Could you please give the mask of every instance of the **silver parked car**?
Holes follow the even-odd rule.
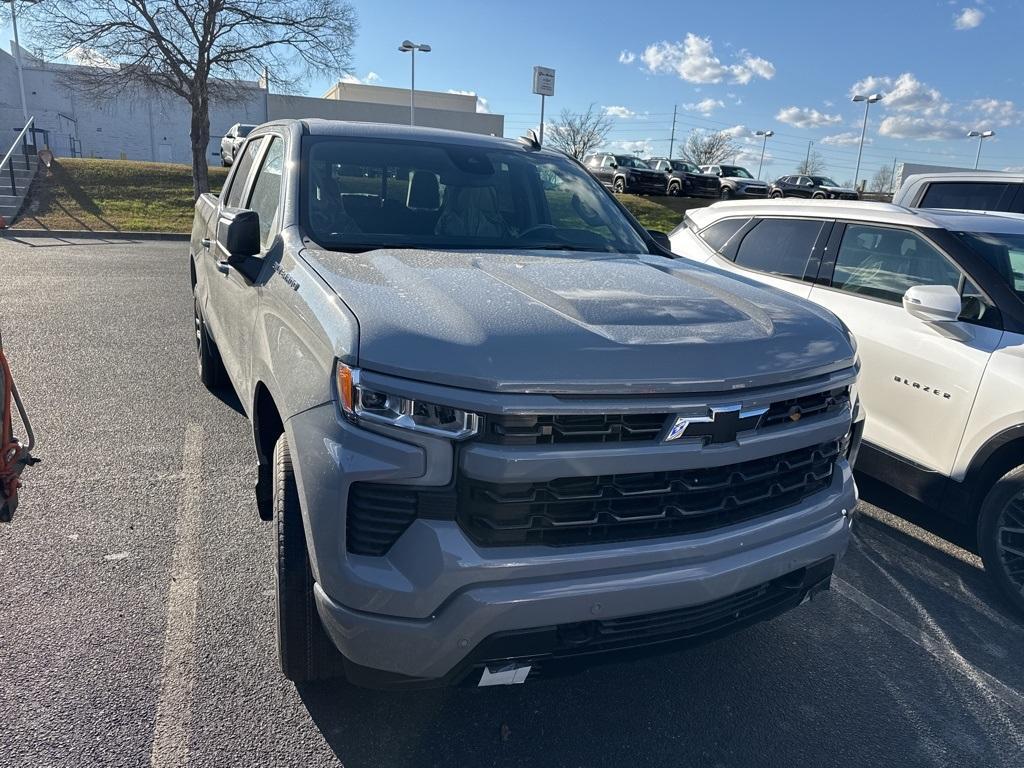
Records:
[[[364,685],[405,686],[471,681],[480,685],[522,683],[533,670],[619,652],[652,651],[709,638],[794,608],[827,585],[847,545],[857,496],[851,468],[863,427],[855,394],[857,365],[853,338],[833,314],[800,300],[671,256],[661,234],[642,230],[604,187],[571,158],[530,142],[430,129],[310,120],[262,124],[250,134],[219,198],[206,194],[197,201],[190,256],[199,370],[206,385],[230,381],[251,420],[258,464],[257,509],[275,524],[276,632],[282,670],[295,681],[339,673]]]

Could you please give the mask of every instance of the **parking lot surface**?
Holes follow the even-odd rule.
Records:
[[[37,431],[41,464],[26,474],[22,504],[13,522],[0,528],[0,762],[3,766],[446,765],[622,766],[1024,765],[1024,624],[1003,609],[969,547],[970,533],[944,527],[903,499],[866,485],[855,539],[830,592],[782,617],[699,648],[513,687],[386,693],[328,684],[297,687],[279,675],[273,640],[272,532],[256,515],[252,490],[256,468],[246,421],[234,396],[215,397],[202,389],[195,371],[186,243],[177,242],[0,240],[0,314],[5,348]],[[902,515],[954,539],[940,538]]]

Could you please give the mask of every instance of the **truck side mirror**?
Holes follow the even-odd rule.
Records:
[[[229,260],[240,259],[259,254],[261,247],[261,237],[258,213],[252,210],[237,208],[223,208],[218,218],[216,240],[222,252],[227,255]]]
[[[914,317],[928,323],[948,323],[957,321],[961,313],[961,297],[955,288],[947,285],[922,285],[909,288],[903,296],[903,305],[905,310]]]

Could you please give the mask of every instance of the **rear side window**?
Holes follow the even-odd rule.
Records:
[[[231,184],[224,199],[224,204],[229,207],[239,207],[247,179],[251,171],[263,139],[260,137],[248,142],[241,157],[237,161],[237,169],[233,175]]]
[[[712,248],[721,253],[731,238],[747,223],[748,219],[742,218],[733,218],[719,221],[714,223],[702,230],[699,234],[702,239]]]
[[[1006,183],[986,182],[932,182],[928,186],[918,207],[925,208],[941,208],[983,210],[1004,210],[1010,197],[1011,185]]]
[[[736,263],[748,268],[764,272],[797,279],[804,279],[806,267],[815,243],[825,222],[818,220],[794,219],[764,219],[745,235],[737,252]]]

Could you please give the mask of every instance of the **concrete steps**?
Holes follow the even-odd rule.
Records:
[[[38,167],[38,158],[34,155],[29,155],[27,159],[23,154],[15,154],[9,159],[10,168],[6,163],[0,170],[0,214],[8,226],[12,224],[21,209],[32,181],[36,174]],[[11,182],[11,172],[13,168],[14,190],[12,195]]]

